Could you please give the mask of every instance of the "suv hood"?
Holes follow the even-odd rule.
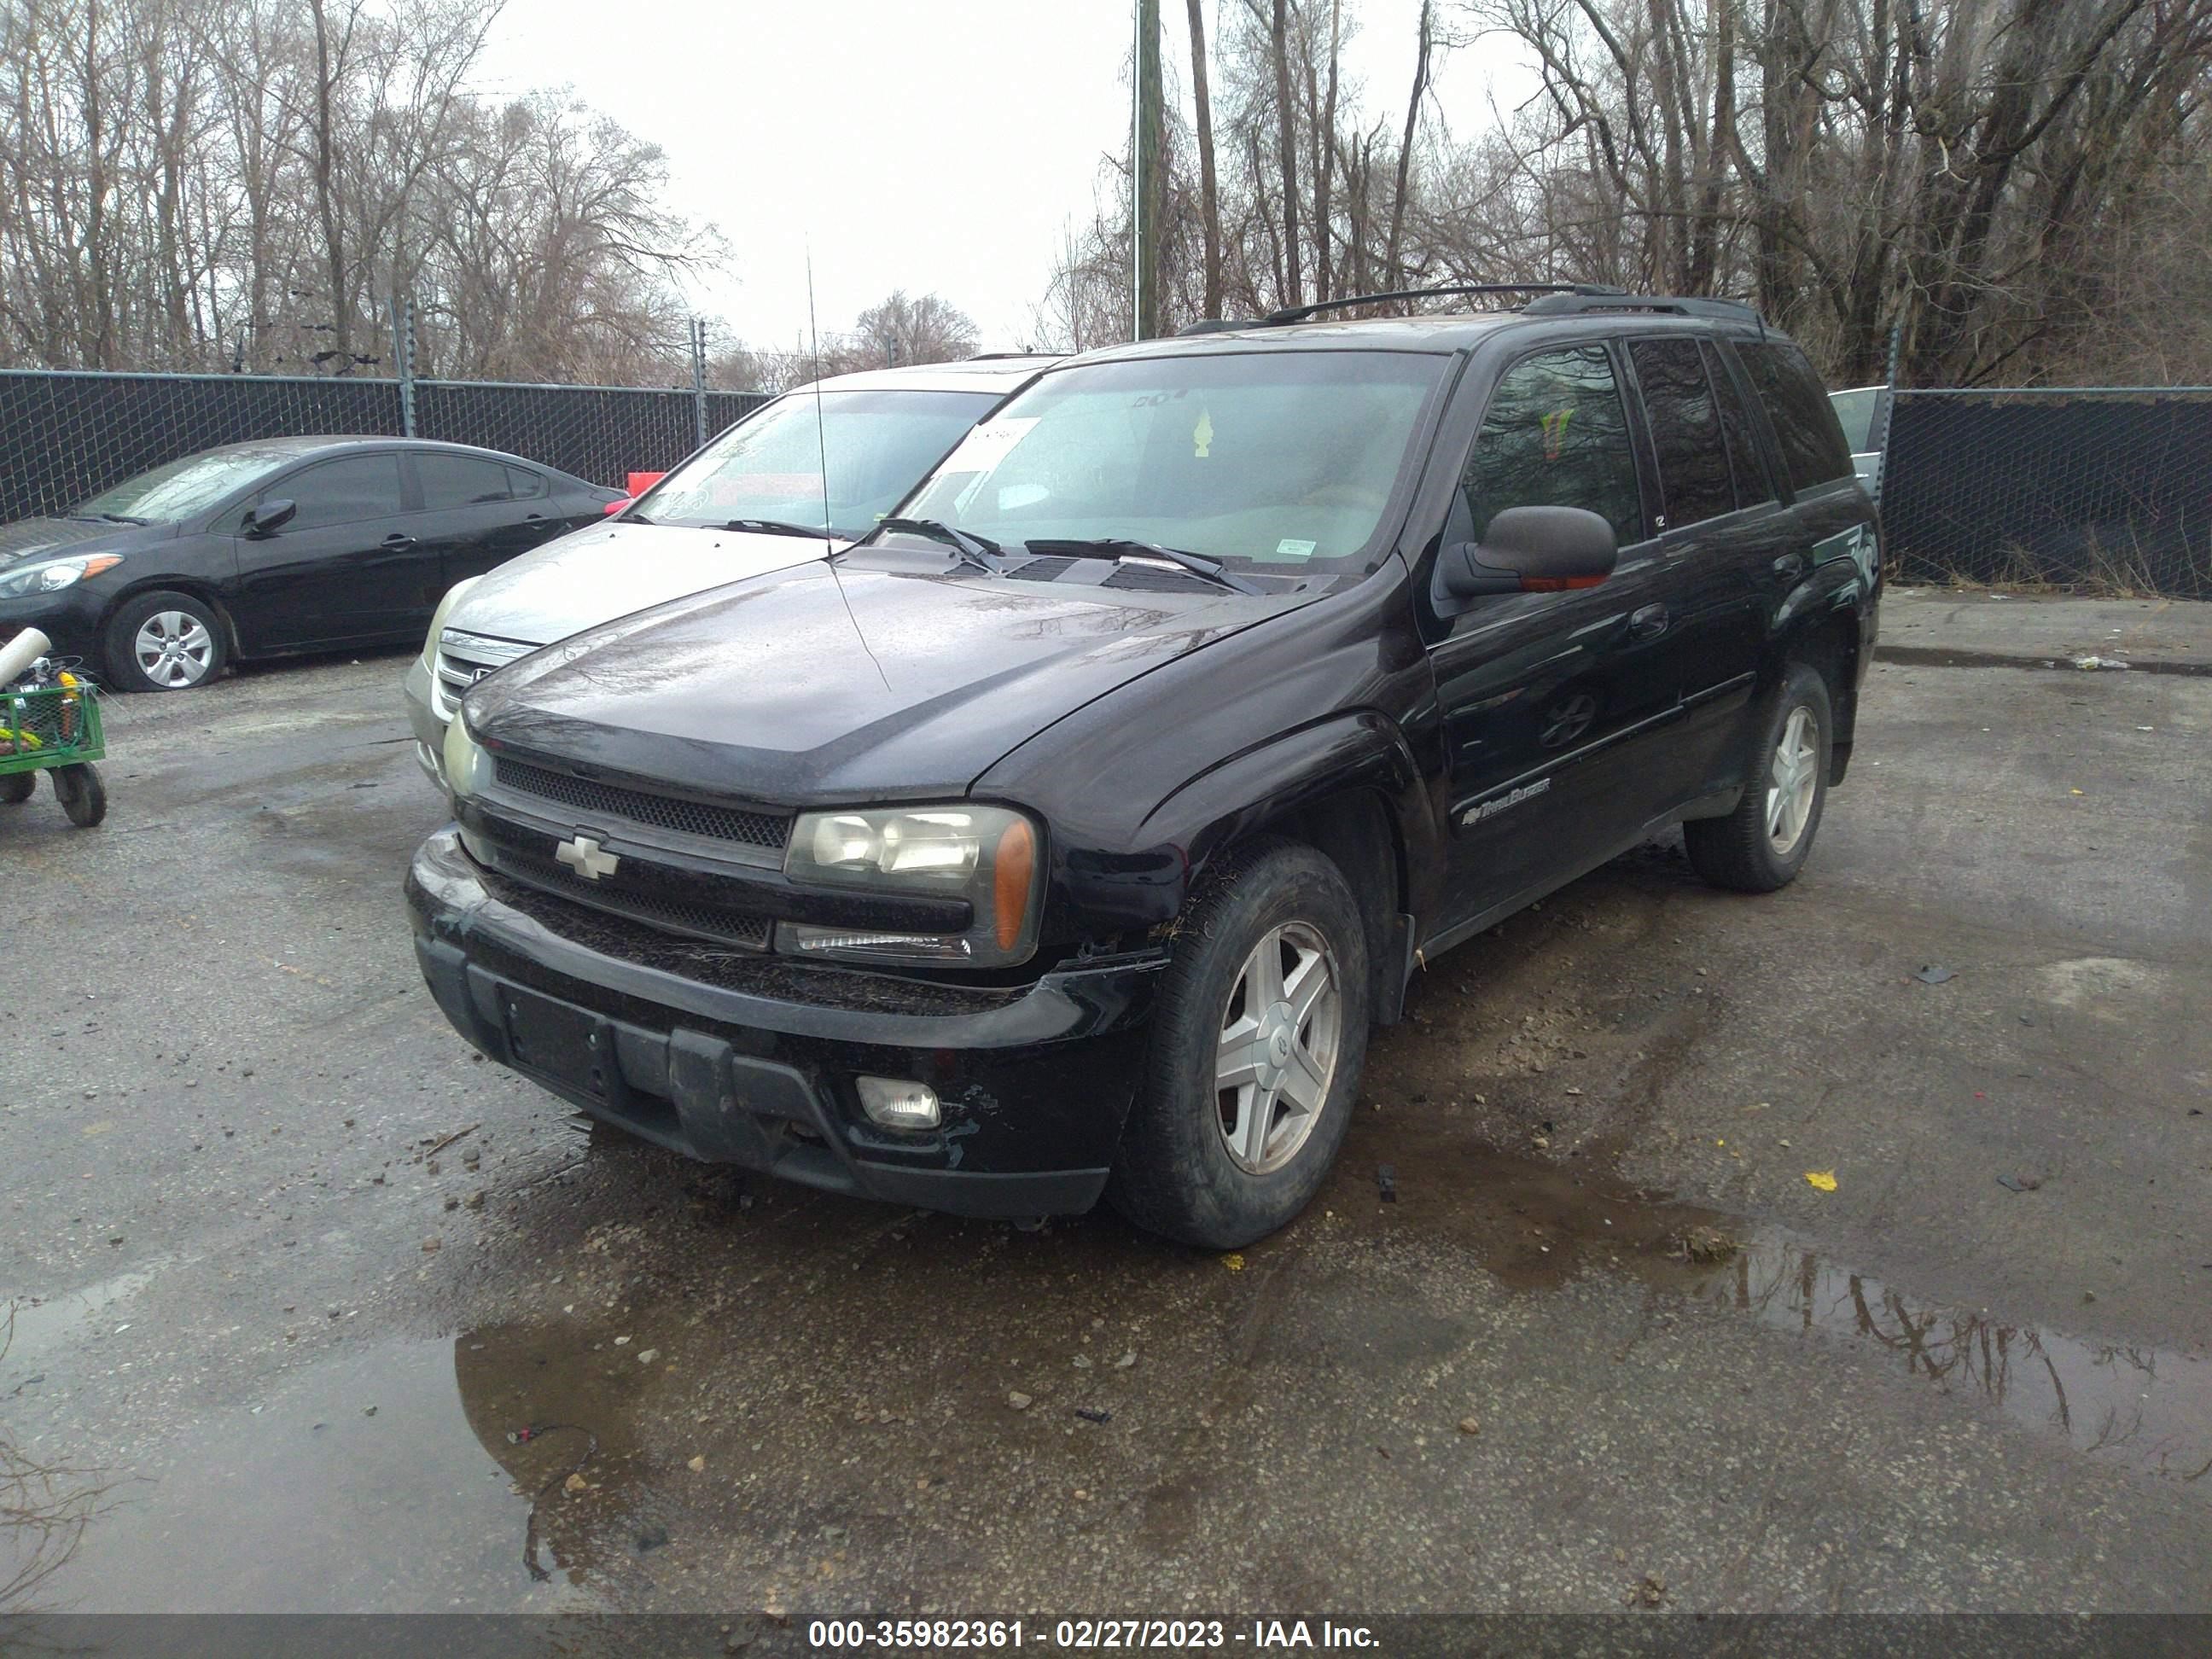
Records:
[[[667,786],[787,806],[954,797],[1008,750],[1076,708],[1152,669],[1239,629],[1310,602],[1310,592],[1245,596],[1191,585],[1188,591],[1152,592],[971,574],[830,566],[818,562],[761,577],[605,625],[527,658],[470,692],[465,704],[471,730],[495,745],[514,744],[565,763]]]
[[[821,558],[842,541],[676,526],[616,522],[575,531],[497,567],[477,579],[445,618],[447,628],[539,646],[621,616],[758,574]]]

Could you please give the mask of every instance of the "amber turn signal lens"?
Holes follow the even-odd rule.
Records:
[[[1036,852],[1034,833],[1026,820],[1016,819],[1000,838],[994,861],[994,896],[996,943],[1002,951],[1012,951],[1022,934],[1035,872]]]

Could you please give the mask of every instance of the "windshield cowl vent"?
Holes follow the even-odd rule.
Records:
[[[1100,586],[1108,588],[1147,592],[1212,591],[1211,584],[1196,576],[1179,571],[1138,563],[1122,563]]]

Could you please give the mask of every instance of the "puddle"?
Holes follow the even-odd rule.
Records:
[[[75,1291],[45,1298],[26,1297],[0,1304],[0,1356],[4,1356],[9,1387],[21,1384],[23,1370],[58,1340],[74,1333],[88,1322],[147,1287],[173,1259],[161,1256],[135,1268]]]
[[[1746,1312],[1769,1326],[1800,1332],[1822,1331],[1875,1344],[1889,1352],[1903,1369],[1950,1392],[1981,1397],[2025,1425],[2063,1436],[2078,1451],[2116,1455],[2163,1477],[2196,1483],[2212,1498],[2212,1363],[2154,1347],[2106,1344],[1920,1302],[1784,1237],[1754,1239],[1733,1261],[1706,1271],[1692,1291],[1698,1298]]]
[[[1740,1311],[1773,1328],[1869,1344],[1888,1352],[1900,1369],[1949,1393],[1983,1401],[2033,1429],[2062,1437],[2078,1451],[2123,1459],[2212,1499],[2212,1361],[2158,1347],[2106,1343],[1915,1298],[1789,1236],[1752,1230],[1741,1219],[1627,1183],[1602,1167],[1595,1147],[1561,1164],[1516,1158],[1463,1139],[1441,1114],[1354,1135],[1321,1201],[1362,1227],[1451,1239],[1466,1246],[1507,1287],[1523,1291],[1551,1291],[1587,1273],[1626,1273],[1660,1290]],[[1740,1245],[1725,1261],[1701,1264],[1692,1254],[1716,1237]],[[1395,1200],[1378,1202],[1376,1159],[1394,1161]]]
[[[662,1385],[650,1370],[580,1328],[558,1322],[539,1328],[492,1328],[444,1340],[384,1342],[338,1356],[283,1381],[257,1410],[248,1402],[112,1474],[116,1482],[72,1556],[39,1590],[43,1606],[79,1612],[577,1612],[605,1607],[609,1593],[651,1583],[639,1546],[653,1524],[632,1426],[638,1407]]]

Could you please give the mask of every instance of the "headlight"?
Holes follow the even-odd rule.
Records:
[[[96,575],[121,563],[123,556],[114,554],[98,554],[40,562],[0,577],[0,597],[20,597],[62,590],[85,578]]]
[[[477,795],[492,782],[493,757],[473,739],[461,714],[458,712],[447,724],[441,752],[448,787],[457,799]]]
[[[432,674],[434,684],[436,652],[439,641],[449,614],[455,605],[480,578],[469,577],[452,586],[447,592],[434,612],[422,653],[422,660],[426,671]]]
[[[974,917],[964,933],[930,934],[783,923],[777,929],[777,948],[790,953],[882,962],[923,962],[980,967],[1010,965],[1025,960],[1033,950],[1041,887],[1040,836],[1031,821],[1020,812],[994,805],[960,805],[804,814],[795,822],[786,854],[785,872],[797,883],[871,889],[877,891],[967,900]]]

